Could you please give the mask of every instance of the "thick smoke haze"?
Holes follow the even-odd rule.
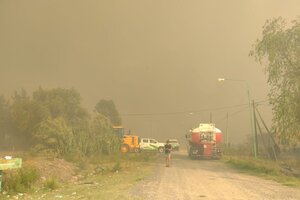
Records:
[[[44,88],[74,88],[80,92],[85,107],[92,111],[96,103],[102,99],[112,99],[122,116],[124,128],[143,137],[152,137],[162,141],[171,138],[180,138],[183,144],[184,133],[190,128],[196,126],[201,122],[213,121],[224,133],[226,128],[226,112],[229,114],[228,127],[229,139],[231,143],[244,142],[250,130],[247,90],[247,85],[243,82],[226,81],[221,83],[216,80],[221,77],[246,80],[251,90],[251,98],[257,101],[267,100],[268,87],[263,69],[248,55],[256,39],[261,36],[262,27],[266,20],[281,16],[289,20],[295,19],[300,14],[300,2],[295,0],[284,1],[278,0],[256,0],[250,1],[230,0],[226,1],[208,0],[181,1],[177,0],[161,1],[122,0],[118,1],[78,0],[28,0],[24,1],[8,0],[0,0],[0,93],[8,97],[23,88],[30,93],[40,86]],[[269,125],[271,120],[271,107],[265,103],[259,107]]]

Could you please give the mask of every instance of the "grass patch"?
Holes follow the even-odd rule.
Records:
[[[24,167],[18,170],[12,170],[4,175],[4,185],[3,189],[9,194],[22,193],[26,193],[28,192],[33,199],[37,199],[41,198],[46,199],[55,199],[57,195],[67,199],[86,197],[89,199],[132,199],[128,190],[138,182],[143,180],[146,177],[151,174],[154,165],[152,164],[156,161],[160,154],[153,152],[143,152],[139,153],[133,153],[109,155],[99,155],[87,157],[78,157],[75,159],[71,155],[69,160],[76,166],[75,173],[77,177],[75,177],[76,184],[72,184],[65,182],[58,182],[58,179],[52,178],[50,177],[43,181],[38,181],[43,174],[40,175],[37,168],[29,167]]]
[[[154,152],[150,152],[152,151],[147,152],[147,151],[145,152],[135,153],[131,153],[123,154],[122,156],[122,160],[125,160],[139,162],[152,162],[156,160],[158,158],[159,154],[160,153]]]
[[[44,188],[52,190],[54,190],[58,188],[59,188],[59,184],[56,178],[52,177],[48,179],[44,182]]]
[[[224,162],[243,172],[246,172],[253,175],[258,175],[267,179],[270,179],[283,184],[284,185],[296,187],[300,187],[300,179],[292,176],[286,176],[282,171],[282,169],[279,163],[273,162],[271,161],[258,159],[241,157],[226,157],[226,156],[222,158]]]
[[[111,170],[111,172],[119,172],[121,170],[121,166],[120,162],[118,162],[114,164]]]
[[[148,164],[150,163],[141,162],[123,161],[119,166],[118,162],[112,163],[105,169],[104,173],[93,174],[92,176],[88,176],[77,184],[73,184],[63,185],[54,191],[48,191],[46,196],[44,191],[42,190],[36,193],[32,194],[32,199],[37,199],[43,197],[44,200],[52,200],[57,198],[57,196],[61,196],[64,199],[82,199],[84,196],[84,199],[116,199],[129,200],[136,199],[131,196],[130,189],[134,187],[138,182],[143,180],[152,173],[153,167],[154,165]],[[114,172],[113,168],[117,169],[117,168],[121,167],[121,169],[118,173]]]
[[[27,166],[17,170],[9,172],[10,173],[4,174],[3,186],[4,190],[8,192],[9,193],[22,193],[26,192],[31,189],[34,183],[39,179],[40,175],[37,169],[36,168]]]
[[[249,171],[261,174],[278,175],[280,170],[279,166],[275,165],[273,164],[275,163],[269,163],[265,161],[257,159],[255,160],[251,158],[235,158],[231,157],[225,161],[227,162],[227,163],[243,171]]]

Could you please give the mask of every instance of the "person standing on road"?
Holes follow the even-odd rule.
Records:
[[[164,145],[165,155],[166,167],[169,167],[170,166],[171,154],[172,147],[170,143],[169,144],[169,140],[167,140],[165,146]]]

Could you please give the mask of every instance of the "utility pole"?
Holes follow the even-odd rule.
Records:
[[[229,116],[227,111],[226,118],[226,145],[227,149],[229,145],[228,136],[229,138],[228,133],[229,135],[228,130],[228,122]]]
[[[253,113],[251,104],[250,89],[248,82],[245,80],[232,79],[218,78],[219,83],[220,82],[227,81],[232,81],[241,82],[245,83],[245,84],[247,88],[248,103],[249,107],[250,121],[250,129],[252,134],[253,140],[253,148],[254,158],[257,158],[257,149],[256,136],[254,132],[254,124]]]
[[[255,145],[254,147],[256,148],[255,151],[257,154],[258,156],[258,146],[257,131],[257,127],[258,123],[257,125],[257,120],[255,112],[255,103],[253,99],[252,104],[253,107],[252,108],[253,113],[254,123],[253,122],[254,126],[254,139]]]

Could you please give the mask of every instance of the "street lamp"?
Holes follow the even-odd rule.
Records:
[[[248,82],[246,80],[232,79],[222,78],[218,78],[218,82],[229,81],[244,82],[246,84],[247,88],[248,102],[249,106],[250,118],[250,122],[251,130],[253,137],[253,143],[254,153],[254,157],[257,158],[257,153],[256,149],[257,151],[256,142],[256,136],[254,132],[254,124],[253,113],[251,104],[250,91]]]

